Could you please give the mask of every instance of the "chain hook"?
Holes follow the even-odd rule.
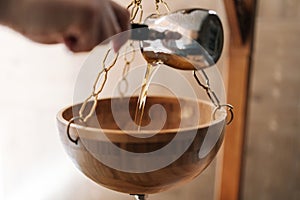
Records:
[[[220,105],[220,106],[215,108],[213,112],[213,117],[214,121],[216,119],[216,115],[217,111],[221,109],[222,107],[226,107],[227,108],[227,112],[231,113],[230,114],[230,117],[228,118],[227,116],[228,121],[227,119],[226,124],[227,125],[231,124],[234,118],[233,106],[229,104],[223,104],[225,105]]]
[[[82,117],[78,116],[77,117],[73,117],[73,118],[69,120],[69,122],[67,126],[67,133],[68,139],[72,142],[77,145],[79,140],[79,137],[78,132],[76,137],[74,140],[71,136],[70,131],[71,124],[75,122],[77,120],[82,121],[80,122],[84,123],[84,119]]]
[[[223,107],[227,107],[230,114],[230,118],[229,119],[226,123],[228,125],[232,122],[234,117],[233,106],[229,104],[220,104],[220,101],[216,93],[211,89],[208,75],[206,73],[202,68],[201,70],[202,74],[205,80],[206,84],[203,84],[198,77],[196,72],[198,71],[196,70],[194,70],[194,77],[199,86],[201,86],[206,92],[209,98],[215,107],[214,111],[213,112],[213,116],[214,120],[216,118],[216,114],[217,110],[221,109]]]

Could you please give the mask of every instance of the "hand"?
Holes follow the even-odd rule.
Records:
[[[127,10],[114,2],[107,0],[0,0],[1,1],[7,1],[6,15],[3,19],[1,23],[9,26],[35,42],[48,44],[61,43],[65,43],[70,50],[75,52],[88,51],[111,36],[129,29],[129,14]],[[116,51],[126,42],[127,38],[121,37],[113,41],[113,46]]]

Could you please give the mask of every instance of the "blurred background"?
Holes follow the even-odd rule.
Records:
[[[236,36],[232,27],[232,11],[226,0],[188,0],[184,1],[176,0],[170,1],[166,0],[172,9],[199,7],[216,10],[221,17],[224,25],[226,37],[224,53],[218,65],[227,85],[229,102],[235,106],[237,114],[235,121],[228,129],[225,143],[218,156],[208,168],[192,182],[173,190],[151,196],[150,199],[170,199],[210,200],[214,199],[233,200],[237,199],[246,200],[279,200],[283,199],[296,200],[300,199],[300,94],[300,39],[300,0],[261,0],[256,2],[256,11],[251,14],[255,19],[253,36],[249,43],[236,44]],[[72,104],[73,92],[77,74],[88,54],[72,54],[61,45],[46,46],[31,42],[20,35],[4,27],[0,27],[0,128],[0,200],[29,200],[75,200],[118,199],[122,200],[133,199],[128,195],[115,192],[99,186],[84,176],[73,164],[62,147],[56,127],[56,114],[62,108]],[[239,75],[242,65],[232,60],[241,58],[247,46],[250,52],[247,56],[246,68]],[[154,3],[149,0],[144,0],[146,15],[154,11]],[[127,5],[129,1],[119,1],[123,5]],[[234,103],[241,98],[241,102]]]

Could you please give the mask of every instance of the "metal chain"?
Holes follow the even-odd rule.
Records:
[[[86,98],[81,107],[79,111],[79,116],[76,116],[70,119],[68,124],[67,127],[67,135],[70,141],[76,144],[77,146],[79,138],[78,134],[74,140],[71,136],[70,131],[71,124],[76,122],[77,121],[78,121],[85,124],[95,111],[97,106],[99,93],[100,94],[101,93],[105,85],[106,81],[107,81],[108,73],[111,69],[116,63],[119,56],[119,52],[118,54],[117,52],[111,64],[107,64],[107,59],[109,55],[112,50],[110,48],[106,53],[102,62],[102,69],[98,74],[93,86],[92,94],[88,97]],[[138,13],[139,12],[140,12],[139,21],[140,23],[142,21],[143,13],[142,5],[141,4],[142,0],[134,0],[128,5],[127,10],[131,9],[130,11],[131,15],[130,22],[134,22],[135,19]],[[129,46],[131,48],[134,50],[131,59],[128,59],[125,54],[124,60],[125,58],[125,67],[123,73],[123,78],[127,74],[129,70],[130,64],[134,59],[135,55],[135,51],[133,47],[133,43],[131,42]],[[92,106],[88,111],[87,106],[90,103],[88,102],[92,102]],[[87,114],[85,116],[85,112],[86,110]],[[128,88],[128,84],[125,89]]]
[[[130,69],[131,65],[135,58],[136,51],[133,44],[135,43],[132,41],[131,41],[128,46],[126,46],[124,58],[125,65],[124,66],[122,76],[122,80],[119,82],[118,87],[119,93],[121,97],[124,97],[128,90],[129,84],[127,79],[127,75]],[[129,59],[128,55],[132,55],[131,56]],[[121,87],[124,86],[123,88]]]
[[[116,53],[116,54],[111,64],[109,65],[106,64],[108,56],[111,51],[111,49],[109,49],[106,54],[103,60],[102,65],[103,69],[99,72],[93,86],[92,94],[84,101],[79,111],[79,118],[85,123],[86,123],[88,119],[92,116],[96,108],[97,104],[98,97],[99,95],[102,91],[104,87],[107,80],[108,74],[108,73],[111,69],[116,63],[118,58],[119,53]],[[92,99],[93,101],[93,105],[92,107],[86,116],[84,118],[84,112],[86,109],[88,102]],[[102,77],[103,77],[102,82],[100,82]],[[97,89],[97,85],[99,85],[99,86]]]
[[[130,69],[131,65],[135,58],[136,50],[134,47],[134,41],[132,41],[126,46],[124,58],[125,64],[123,69],[122,78],[118,85],[118,90],[121,97],[124,97],[127,92],[129,87],[129,83],[127,79],[127,75]],[[138,21],[138,23],[142,23],[143,13],[142,0],[134,0],[128,5],[127,9],[130,10],[131,16],[130,21],[131,23],[135,23],[134,21],[139,13],[140,13]],[[132,57],[128,58],[130,54],[131,56]]]
[[[135,57],[136,51],[134,47],[134,41],[131,41],[128,45],[125,50],[125,54],[124,59],[125,63],[122,76],[122,80],[119,82],[118,86],[118,90],[121,97],[124,97],[127,92],[129,87],[129,83],[127,79],[127,74],[129,71],[132,63]],[[127,9],[131,9],[131,20],[130,18],[131,23],[134,23],[135,17],[136,19],[138,13],[140,12],[138,23],[142,23],[143,13],[142,0],[134,0],[128,5]],[[160,4],[164,5],[169,14],[170,10],[168,4],[163,0],[155,0],[155,7],[157,14],[160,14],[159,8]],[[131,54],[131,58],[129,60],[128,57],[129,54]]]
[[[76,139],[71,138],[70,131],[71,124],[76,122],[77,121],[78,121],[85,124],[95,111],[96,107],[97,107],[98,99],[99,94],[101,93],[104,87],[107,80],[108,74],[108,73],[116,63],[119,55],[117,52],[111,64],[107,64],[107,59],[109,55],[112,50],[110,48],[106,53],[102,62],[102,69],[98,74],[94,83],[92,93],[89,97],[86,98],[81,107],[79,111],[79,116],[76,116],[70,119],[67,128],[67,133],[68,137],[73,143],[77,144],[79,139],[79,137],[77,134]],[[93,102],[91,107],[88,111],[87,106],[89,102]],[[87,114],[83,114],[86,112],[87,110]]]
[[[205,84],[202,83],[198,77],[196,72],[198,71],[196,70],[194,70],[194,77],[197,82],[206,92],[209,98],[215,107],[214,111],[213,112],[213,117],[215,120],[217,110],[222,109],[220,108],[226,107],[229,113],[230,113],[230,117],[228,121],[226,122],[228,126],[233,120],[234,116],[233,110],[233,106],[229,104],[221,104],[219,99],[218,97],[211,87],[210,83],[209,78],[205,71],[203,69],[201,70],[200,70],[205,80]]]
[[[140,14],[138,22],[140,23],[142,20],[143,15],[142,0],[133,0],[127,7],[127,8],[130,12],[130,22],[134,22],[134,20],[135,20],[138,13],[140,12]]]
[[[155,0],[156,11],[158,15],[159,14],[160,15],[161,14],[159,10],[160,6],[161,3],[165,8],[167,11],[168,14],[170,11],[170,9],[167,3],[163,0]]]

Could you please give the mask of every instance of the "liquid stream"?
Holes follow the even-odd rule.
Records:
[[[134,121],[137,126],[137,130],[139,131],[141,130],[144,113],[148,92],[149,87],[152,79],[156,71],[158,70],[159,66],[162,63],[156,62],[158,63],[147,63],[147,67],[143,81],[141,87],[141,89],[137,103],[135,113],[135,117]]]
[[[142,54],[147,61],[147,67],[143,81],[141,87],[141,89],[137,103],[135,112],[135,116],[134,121],[137,126],[137,130],[139,131],[141,130],[144,113],[148,92],[149,87],[152,79],[161,64],[165,64],[173,67],[179,69],[187,70],[194,69],[194,66],[186,60],[186,59],[176,55],[167,54],[163,53],[156,53],[150,51],[142,52],[144,53]]]
[[[184,70],[194,70],[195,66],[189,62],[188,61],[187,59],[180,56],[176,55],[161,53],[157,53],[149,51],[146,51],[142,53],[144,57],[147,61],[147,67],[143,81],[141,87],[141,89],[137,103],[135,112],[135,116],[134,121],[137,126],[137,130],[139,131],[141,130],[145,107],[150,83],[153,77],[161,64],[165,64],[173,67],[174,68]],[[203,64],[201,59],[201,65]]]

